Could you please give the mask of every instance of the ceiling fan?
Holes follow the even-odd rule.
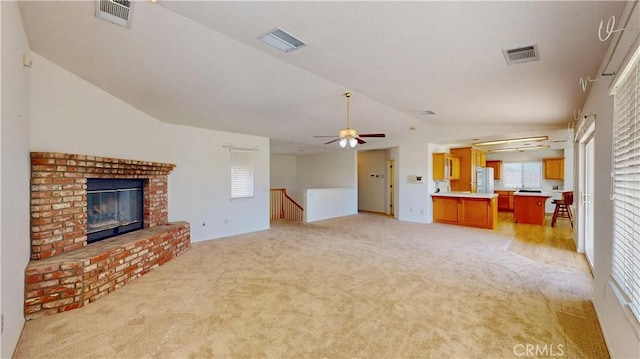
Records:
[[[372,137],[383,138],[387,136],[383,133],[365,134],[358,134],[355,129],[350,128],[350,98],[352,94],[349,91],[343,94],[347,100],[347,113],[346,120],[347,124],[346,128],[340,130],[338,134],[337,138],[325,143],[325,145],[333,143],[338,141],[340,147],[344,148],[348,146],[353,149],[358,144],[363,144],[367,142],[361,138],[374,138]],[[335,136],[314,136],[315,138],[330,137],[337,137]]]

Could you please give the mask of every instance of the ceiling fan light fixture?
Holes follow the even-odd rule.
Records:
[[[358,143],[357,139],[354,137],[353,137],[348,140],[348,142],[350,147],[352,148],[356,147],[356,146]]]
[[[341,148],[345,148],[347,144],[348,140],[345,138],[341,138],[339,142],[339,144]]]
[[[339,131],[339,137],[342,138],[348,139],[357,137],[357,131],[354,129],[347,128]]]

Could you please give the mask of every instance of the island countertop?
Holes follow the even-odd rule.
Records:
[[[516,192],[515,191],[514,196],[519,196],[538,197],[552,197],[553,195],[553,193],[544,192],[544,191],[540,193],[532,192]]]
[[[431,193],[432,198],[433,197],[448,197],[471,198],[479,198],[490,199],[498,197],[498,194],[494,193],[481,193],[459,192],[439,192],[437,193]]]
[[[491,229],[497,229],[497,200],[498,194],[492,193],[449,192],[443,193],[432,193],[431,197],[433,204],[433,221],[437,223],[443,223]]]

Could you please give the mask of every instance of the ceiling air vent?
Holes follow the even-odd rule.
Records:
[[[96,0],[96,17],[127,28],[131,28],[132,1],[126,0]]]
[[[535,61],[539,61],[539,54],[537,44],[536,45],[528,46],[512,49],[502,50],[504,56],[506,61],[507,65],[517,64]]]
[[[306,43],[298,39],[292,35],[279,28],[278,28],[258,38],[261,41],[279,50],[287,53],[298,49],[306,46]]]

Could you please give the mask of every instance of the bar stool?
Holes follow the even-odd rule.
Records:
[[[573,228],[573,218],[571,208],[573,201],[573,191],[563,192],[561,200],[553,200],[552,203],[555,204],[555,208],[551,224],[552,228],[554,226],[558,218],[568,218],[570,222],[571,228]]]

